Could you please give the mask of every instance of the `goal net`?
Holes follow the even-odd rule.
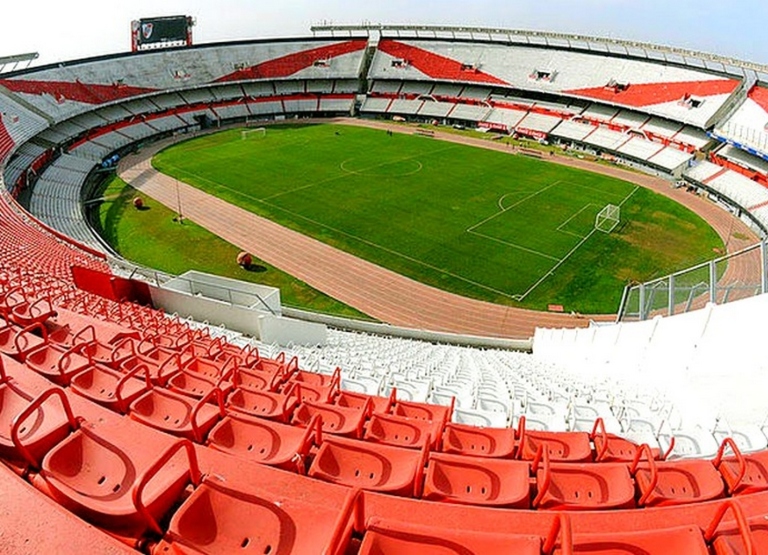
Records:
[[[267,131],[265,127],[260,127],[256,128],[244,129],[241,132],[241,140],[245,140],[255,134],[259,138],[265,137]]]
[[[617,227],[620,222],[620,207],[615,205],[610,204],[606,206],[597,214],[595,222],[595,229],[605,233],[610,233]]]

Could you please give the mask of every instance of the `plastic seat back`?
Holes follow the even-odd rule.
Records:
[[[495,459],[481,459],[465,456],[436,453],[431,453],[428,460],[424,489],[422,497],[429,500],[525,509],[530,508],[530,482],[529,478],[530,464],[523,461]]]
[[[425,462],[428,451],[426,445],[422,451],[412,450],[332,436],[324,436],[319,450],[309,470],[308,475],[320,479],[366,490],[385,492],[393,494],[409,496],[418,495]]]
[[[243,389],[236,389],[229,395],[226,408],[242,413],[263,418],[267,418],[283,422],[288,422],[294,410],[298,406],[299,402],[293,388],[288,392],[284,393],[263,391],[254,391]]]
[[[585,432],[547,432],[526,430],[525,417],[521,417],[519,422],[517,435],[519,442],[518,457],[527,460],[534,460],[541,444],[547,446],[549,459],[553,462],[559,461],[568,462],[584,462],[593,460],[593,454],[589,434]]]
[[[433,445],[439,444],[439,439],[442,435],[442,423],[438,421],[429,421],[392,415],[386,415],[374,413],[366,425],[364,439],[370,441],[408,448],[422,448],[426,441],[431,441],[434,437]]]
[[[30,466],[37,467],[45,454],[79,425],[72,412],[67,398],[63,391],[57,388],[47,390],[35,397],[7,379],[2,371],[6,363],[0,359],[0,377],[3,381],[0,385],[0,455],[6,462],[18,467]],[[46,402],[51,397],[57,397],[60,403]]]
[[[146,392],[131,403],[129,410],[130,418],[160,430],[201,443],[206,435],[219,419],[225,415],[222,395],[220,390],[214,388],[200,400],[195,400],[188,397],[159,388],[154,388]],[[214,400],[217,404],[209,404]]]
[[[542,444],[532,464],[532,469],[536,476],[537,492],[532,504],[536,508],[551,510],[595,510],[632,508],[635,504],[635,488],[627,466],[621,463],[570,463],[550,464],[547,446]]]
[[[264,464],[305,473],[305,460],[312,445],[318,441],[318,428],[323,425],[320,416],[314,418],[306,428],[290,426],[264,419],[250,417],[243,415],[229,414],[210,431],[207,444],[214,449]]]
[[[664,461],[655,462],[647,445],[643,445],[631,466],[630,470],[634,477],[640,494],[637,505],[646,506],[659,506],[697,503],[722,497],[726,493],[722,477],[711,461],[699,459]]]
[[[448,528],[419,526],[403,522],[395,522],[372,518],[367,524],[358,555],[382,555],[386,554],[409,555],[477,555],[501,553],[513,553],[517,555],[541,555],[541,537],[534,535],[495,534]]]
[[[510,428],[484,428],[454,423],[447,423],[442,436],[442,450],[445,452],[480,457],[506,458],[514,456],[516,450],[515,431]]]
[[[322,431],[326,433],[357,438],[362,437],[365,421],[370,412],[370,402],[358,408],[341,407],[334,405],[305,401],[298,406],[294,413],[291,423],[304,427],[309,426],[313,418],[320,417],[322,422]]]

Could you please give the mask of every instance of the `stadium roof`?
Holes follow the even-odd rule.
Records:
[[[485,41],[518,44],[526,46],[541,46],[645,59],[698,68],[741,77],[754,77],[761,81],[768,82],[768,65],[755,63],[724,56],[681,48],[636,41],[599,37],[589,35],[530,30],[455,26],[365,24],[361,25],[317,25],[310,27],[313,35],[343,36],[378,33],[383,37]]]

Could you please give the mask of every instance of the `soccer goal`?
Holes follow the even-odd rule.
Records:
[[[251,135],[256,134],[257,137],[262,138],[266,136],[267,131],[265,127],[257,127],[259,128],[243,129],[241,132],[241,140],[245,140],[251,136]]]
[[[611,204],[607,205],[597,214],[595,222],[595,229],[605,233],[610,233],[617,227],[620,222],[620,207],[615,205]]]

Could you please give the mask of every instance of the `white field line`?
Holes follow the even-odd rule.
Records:
[[[535,283],[521,296],[517,299],[520,301],[524,300],[528,295],[547,279],[564,263],[595,233],[596,229],[593,228],[587,236],[583,239],[559,262],[554,266],[543,276]],[[618,205],[621,206],[634,195],[639,188],[637,185]]]

